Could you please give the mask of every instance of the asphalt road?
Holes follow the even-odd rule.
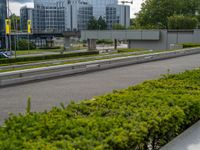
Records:
[[[197,55],[192,55],[171,59],[140,64],[128,66],[95,72],[65,77],[49,80],[20,85],[10,87],[2,88],[0,90],[0,123],[3,123],[3,120],[8,117],[8,113],[12,113],[16,114],[25,112],[27,98],[29,95],[32,99],[32,111],[42,111],[50,109],[53,106],[58,106],[62,102],[66,104],[72,100],[77,101],[85,99],[89,99],[95,96],[104,94],[110,92],[114,89],[118,89],[125,88],[131,85],[136,84],[148,79],[155,79],[159,78],[161,74],[166,74],[169,69],[171,73],[176,73],[191,69],[196,68],[200,66],[200,54],[195,54]]]

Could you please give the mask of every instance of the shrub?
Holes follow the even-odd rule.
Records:
[[[52,49],[60,49],[62,48],[58,46],[54,47],[56,46],[52,47],[41,47],[38,49],[43,49],[47,50]]]
[[[96,43],[99,44],[113,44],[113,41],[111,40],[101,39],[103,40],[97,40]]]
[[[119,50],[118,48],[118,53],[132,52],[136,52],[146,50],[144,49],[134,49],[124,48],[120,48]]]
[[[120,24],[113,24],[112,27],[113,30],[125,30],[126,28],[126,27]]]
[[[19,40],[17,44],[18,45],[17,50],[28,50],[28,48],[31,50],[36,49],[36,47],[35,43],[32,42],[24,39],[20,40]],[[12,45],[12,49],[14,49],[14,44],[15,46],[14,42]],[[29,43],[29,47],[28,45]]]
[[[58,54],[46,55],[40,56],[24,57],[13,58],[7,59],[1,59],[0,64],[7,64],[12,63],[23,62],[34,61],[45,60],[56,59],[63,58],[74,57],[81,56],[92,55],[99,54],[99,52],[97,51],[90,51],[86,52],[73,53],[63,54]]]
[[[158,149],[191,125],[200,119],[200,84],[199,80],[200,76],[200,70],[196,70],[194,71],[189,71],[176,75],[167,75],[158,80],[145,82],[139,85],[130,87],[127,89],[117,91],[113,91],[113,93],[98,97],[91,100],[86,100],[79,103],[70,103],[66,108],[62,103],[61,108],[54,107],[50,112],[36,113],[28,113],[25,115],[11,116],[0,129],[0,144],[1,150],[16,149],[70,149],[116,149],[121,150],[125,149],[146,150],[156,150]]]
[[[186,43],[182,44],[183,46],[183,48],[198,47],[200,47],[200,43]]]
[[[175,15],[168,18],[168,28],[171,29],[193,29],[197,28],[198,22],[197,18],[193,17],[185,16],[181,16]]]

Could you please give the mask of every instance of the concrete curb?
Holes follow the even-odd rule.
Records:
[[[200,121],[199,121],[193,125],[182,133],[175,138],[167,144],[160,149],[161,150],[199,150],[200,148]]]
[[[0,87],[17,84],[33,81],[46,79],[56,77],[75,74],[80,73],[88,72],[106,69],[128,65],[147,62],[166,59],[188,55],[200,53],[200,48],[191,48],[189,49],[179,50],[171,52],[163,52],[151,54],[147,54],[138,56],[132,56],[115,58],[104,60],[91,61],[87,62],[72,64],[62,65],[47,67],[37,68],[24,70],[14,71],[10,72],[0,73]]]

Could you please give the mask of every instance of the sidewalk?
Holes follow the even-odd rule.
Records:
[[[200,121],[199,121],[191,127],[185,131],[180,135],[169,143],[159,150],[200,150]]]

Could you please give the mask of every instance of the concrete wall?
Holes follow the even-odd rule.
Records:
[[[129,48],[140,48],[158,50],[170,49],[170,45],[172,45],[182,43],[200,43],[200,30],[196,29],[197,30],[110,30],[100,31],[96,30],[92,31],[84,30],[86,31],[81,31],[81,39],[87,40],[88,39],[109,39],[128,40],[129,42]]]
[[[84,30],[82,31],[81,32],[81,38],[82,40],[93,39],[110,39],[127,40],[159,40],[160,38],[160,31],[158,30]]]
[[[175,31],[165,30],[161,30],[160,33],[160,38],[161,39],[152,41],[148,40],[129,40],[129,48],[141,48],[150,49],[159,50],[170,49],[170,45],[184,43],[200,43],[200,30],[195,30],[181,31],[179,30]]]

